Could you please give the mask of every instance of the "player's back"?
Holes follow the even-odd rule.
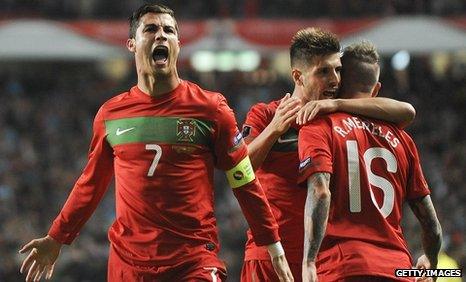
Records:
[[[331,185],[333,197],[336,201],[330,212],[330,225],[327,233],[329,239],[345,237],[390,245],[393,240],[403,241],[400,225],[403,202],[406,196],[406,189],[408,181],[410,161],[409,152],[401,142],[406,143],[405,134],[396,127],[380,121],[369,120],[346,114],[337,114],[328,116],[331,122],[333,143],[332,149],[334,161]],[[400,248],[401,244],[397,242],[391,247]],[[342,235],[340,230],[347,230]]]
[[[385,122],[351,115],[344,113],[337,113],[320,118],[310,126],[304,127],[301,133],[323,136],[313,138],[318,152],[315,158],[309,160],[310,163],[322,161],[318,154],[329,154],[331,166],[331,204],[326,234],[318,258],[319,275],[334,273],[336,265],[340,268],[337,272],[354,275],[379,275],[386,273],[394,274],[394,268],[410,268],[411,258],[400,225],[403,204],[406,199],[420,197],[428,194],[426,183],[419,183],[419,179],[424,179],[420,171],[416,149],[412,140],[406,133],[395,126]]]

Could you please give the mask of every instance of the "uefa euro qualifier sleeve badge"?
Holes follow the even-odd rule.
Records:
[[[177,133],[178,141],[181,142],[188,142],[193,143],[196,129],[195,121],[192,119],[178,119],[177,124]]]

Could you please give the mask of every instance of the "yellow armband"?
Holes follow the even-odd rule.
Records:
[[[253,168],[251,164],[249,156],[247,156],[242,160],[234,167],[226,172],[226,175],[231,188],[237,188],[242,186],[251,182],[255,179],[255,176]]]

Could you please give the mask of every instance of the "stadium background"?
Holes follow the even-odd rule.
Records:
[[[466,133],[466,3],[461,0],[361,1],[321,0],[262,0],[242,1],[199,0],[195,1],[161,1],[174,9],[181,29],[182,49],[179,71],[182,78],[192,80],[205,88],[222,92],[227,98],[241,124],[248,109],[254,103],[278,98],[292,90],[286,48],[292,35],[297,29],[309,25],[316,25],[336,32],[345,44],[362,37],[373,40],[382,52],[381,95],[412,103],[417,111],[416,119],[408,129],[418,145],[423,166],[443,228],[445,252],[461,266],[465,264]],[[0,275],[0,281],[19,281],[23,279],[18,272],[21,259],[17,252],[20,246],[31,239],[45,234],[86,162],[92,120],[99,106],[108,98],[127,89],[136,82],[133,60],[124,49],[124,40],[127,34],[126,18],[143,1],[77,0],[52,1],[0,0]],[[113,185],[100,206],[71,247],[65,247],[58,261],[53,281],[105,281],[108,244],[106,232],[114,216]],[[222,245],[221,255],[228,265],[230,281],[237,281],[242,261],[246,225],[238,206],[221,173],[217,175],[216,211]],[[416,258],[421,252],[420,227],[408,209],[403,226],[411,250]]]

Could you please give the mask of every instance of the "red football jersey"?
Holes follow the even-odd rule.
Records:
[[[63,243],[71,243],[97,206],[106,190],[113,173],[115,173],[116,219],[109,231],[109,238],[114,249],[123,259],[137,265],[166,266],[202,256],[214,266],[223,267],[217,256],[219,247],[214,212],[213,180],[214,166],[223,170],[230,170],[247,157],[247,149],[237,128],[233,112],[221,94],[203,90],[195,84],[183,80],[176,89],[160,97],[154,98],[144,93],[136,87],[109,100],[99,110],[95,119],[88,163],[73,189],[62,210],[49,231],[52,237]],[[278,227],[257,179],[233,190],[256,237],[262,245],[278,241]],[[233,175],[240,180],[243,175]]]
[[[292,126],[287,132],[280,136],[269,152],[261,167],[256,172],[256,176],[260,181],[270,204],[274,215],[279,225],[279,232],[286,255],[287,259],[290,263],[302,264],[304,223],[303,224],[304,205],[307,191],[297,185],[298,170],[297,169],[299,161],[297,148],[298,134],[297,126]],[[279,100],[268,104],[260,103],[255,105],[250,109],[243,127],[243,135],[247,143],[250,137],[255,138],[266,128],[271,121],[280,102]],[[269,255],[264,247],[257,247],[249,231],[248,232],[248,240],[246,244],[245,260],[257,259],[264,260],[270,259]]]
[[[379,275],[401,280],[407,280],[394,277],[395,268],[411,268],[411,258],[400,226],[403,202],[408,199],[418,198],[430,194],[421,169],[415,144],[406,132],[389,123],[342,113],[336,113],[319,118],[299,131],[300,181],[304,183],[315,172],[328,172],[332,174],[330,183],[331,201],[327,230],[317,259],[318,275],[322,281],[332,281],[354,275]]]

